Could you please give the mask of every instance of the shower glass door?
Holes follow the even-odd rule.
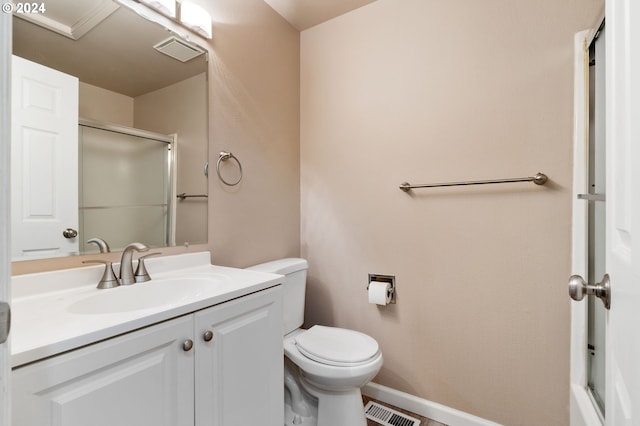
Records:
[[[166,136],[158,135],[158,138],[142,136],[143,132],[119,127],[114,132],[115,126],[100,128],[80,125],[80,195],[79,199],[80,211],[80,233],[82,240],[82,253],[96,251],[96,247],[86,243],[89,238],[100,238],[106,241],[113,251],[119,251],[132,242],[140,242],[150,247],[164,247],[168,245],[171,229],[171,156],[171,144]]]
[[[598,283],[606,273],[605,256],[605,100],[605,37],[604,22],[589,49],[589,162],[588,183],[589,193],[584,196],[588,203],[588,255],[587,282]],[[606,310],[603,303],[591,294],[588,298],[587,323],[587,382],[590,393],[603,418],[605,414],[605,352],[606,330]]]

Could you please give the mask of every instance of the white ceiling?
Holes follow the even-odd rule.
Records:
[[[263,0],[267,3],[277,12],[287,20],[292,26],[301,31],[373,2],[374,0]]]

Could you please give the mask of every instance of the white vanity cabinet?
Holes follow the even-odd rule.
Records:
[[[276,289],[264,291],[195,313],[196,341],[196,397],[195,402],[196,426],[242,426],[246,425],[279,426],[284,425],[284,417],[283,326],[282,298],[269,293]],[[281,291],[280,285],[277,289],[279,296]]]
[[[181,349],[183,341],[193,335],[193,319],[190,315],[152,326],[44,360],[14,370],[12,375],[13,387],[12,394],[13,426],[85,426],[142,425],[182,426],[193,425],[194,368],[194,351],[186,352]]]
[[[253,424],[264,426],[279,426],[283,425],[283,367],[281,286],[276,286],[186,315],[17,368],[13,371],[13,426],[229,426]]]

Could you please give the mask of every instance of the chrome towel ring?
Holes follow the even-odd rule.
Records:
[[[218,177],[222,183],[228,186],[234,186],[238,184],[242,180],[243,174],[242,166],[240,162],[237,157],[236,157],[230,152],[221,151],[219,154],[219,157],[216,164],[216,172]],[[220,169],[221,162],[228,160],[229,159],[233,159],[237,163],[240,173],[238,179],[234,182],[229,182],[223,178],[221,174]]]

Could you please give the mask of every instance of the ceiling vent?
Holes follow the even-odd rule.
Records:
[[[204,53],[204,50],[189,44],[181,40],[174,36],[172,36],[167,39],[153,46],[158,51],[182,62],[186,62]]]

